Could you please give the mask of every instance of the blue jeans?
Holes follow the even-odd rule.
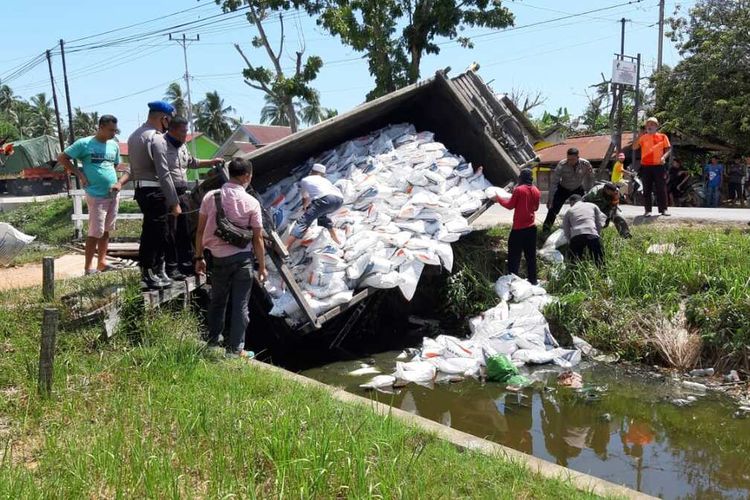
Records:
[[[249,303],[254,279],[253,266],[253,254],[249,252],[242,252],[231,256],[222,258],[213,257],[211,271],[211,295],[207,315],[209,334],[208,343],[217,345],[219,337],[224,331],[227,305],[231,297],[231,314],[228,337],[225,334],[225,345],[228,352],[238,353],[243,350],[246,332],[249,322]]]
[[[707,186],[705,192],[705,203],[707,207],[718,207],[720,203],[720,195],[718,186]]]
[[[303,215],[298,221],[291,234],[293,236],[298,239],[302,238],[307,230],[314,220],[317,220],[318,225],[327,229],[333,228],[333,224],[328,215],[338,210],[343,205],[343,199],[332,195],[328,195],[317,199],[312,200]]]

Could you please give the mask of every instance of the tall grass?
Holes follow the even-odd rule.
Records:
[[[687,329],[700,335],[704,345],[703,359],[708,362],[725,361],[739,362],[750,339],[750,250],[750,237],[747,231],[735,229],[707,228],[667,228],[636,228],[633,240],[620,240],[611,231],[606,232],[607,267],[602,272],[586,264],[568,269],[550,280],[550,292],[560,295],[562,302],[547,311],[555,322],[570,333],[587,338],[598,346],[617,351],[630,359],[653,360],[657,353],[647,340],[664,319],[671,320],[684,306]],[[647,254],[648,246],[659,243],[673,243],[678,251],[673,255]]]
[[[0,344],[11,351],[0,357],[0,415],[7,417],[9,432],[0,434],[0,498],[164,497],[331,498],[543,498],[584,496],[562,482],[544,480],[515,463],[470,452],[462,452],[434,437],[360,407],[346,406],[332,399],[327,393],[298,385],[238,361],[226,361],[205,350],[197,339],[200,326],[192,313],[181,311],[144,312],[126,301],[122,333],[109,344],[95,344],[96,329],[60,331],[52,400],[37,398],[34,378],[41,309],[34,294],[0,297],[8,307],[0,308]]]

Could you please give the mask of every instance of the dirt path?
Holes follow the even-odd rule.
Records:
[[[0,267],[0,290],[14,289],[42,285],[42,263],[36,263],[15,267]],[[68,254],[55,259],[55,279],[57,280],[81,276],[84,274],[84,256],[79,254]]]

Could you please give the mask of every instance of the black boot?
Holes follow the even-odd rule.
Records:
[[[150,269],[142,269],[142,281],[143,287],[149,290],[158,290],[168,288],[170,285],[164,282]]]
[[[188,278],[176,267],[175,268],[171,268],[167,269],[166,274],[169,279],[173,281],[184,281]]]
[[[156,275],[160,281],[164,284],[165,284],[165,288],[171,287],[173,285],[173,281],[170,278],[166,273],[164,269],[162,268]]]

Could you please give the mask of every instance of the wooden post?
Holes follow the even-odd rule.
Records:
[[[43,257],[43,297],[46,303],[54,300],[55,293],[54,274],[54,257]]]
[[[38,388],[41,395],[48,397],[51,393],[53,377],[53,367],[56,337],[59,319],[59,313],[57,309],[53,308],[45,308],[43,318],[40,347],[39,370]]]

